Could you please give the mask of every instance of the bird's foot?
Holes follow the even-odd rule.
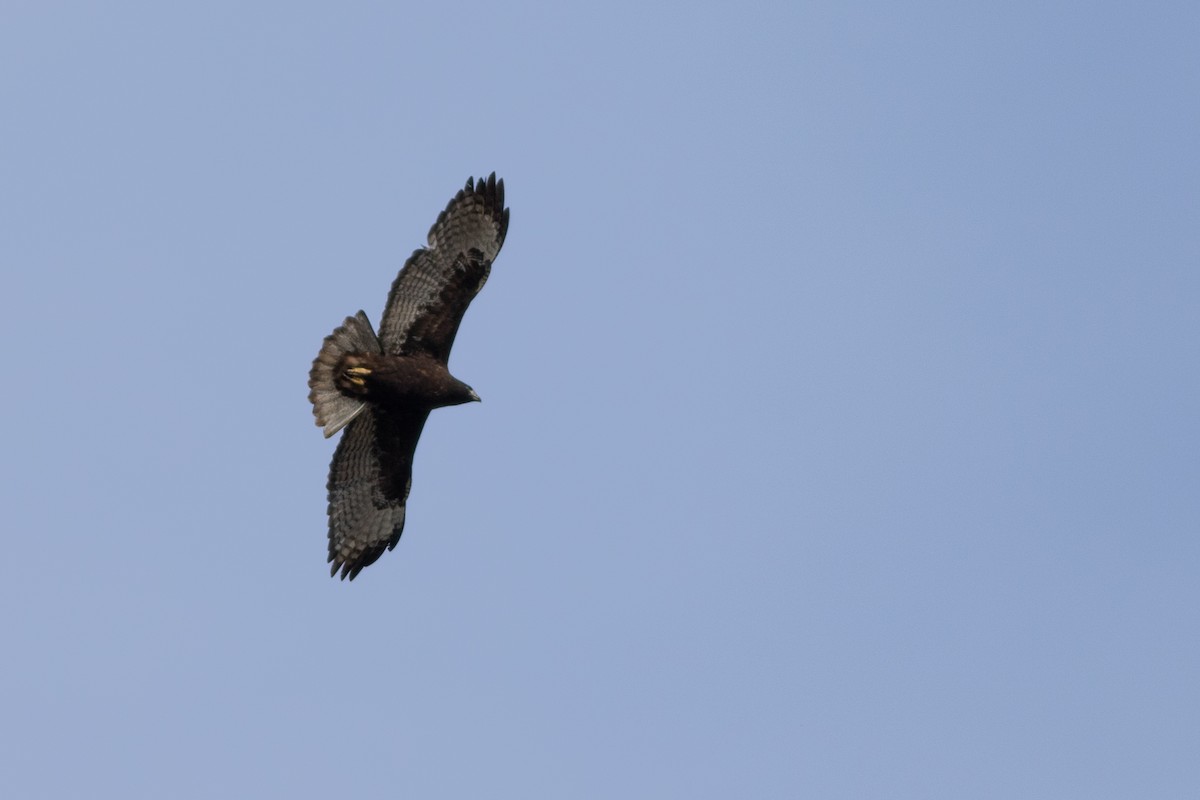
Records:
[[[371,370],[364,367],[354,367],[345,370],[346,379],[355,385],[360,387],[365,385],[365,378],[371,374]]]
[[[347,393],[361,395],[367,393],[366,379],[373,372],[370,368],[363,366],[357,357],[351,355],[345,357],[343,368],[338,372],[336,381],[338,388]]]

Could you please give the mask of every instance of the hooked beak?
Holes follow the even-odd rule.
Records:
[[[477,393],[471,388],[469,391],[470,400],[476,402],[481,402],[481,399]]]

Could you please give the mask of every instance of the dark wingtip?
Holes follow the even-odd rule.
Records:
[[[499,228],[498,242],[502,245],[506,234],[508,222],[508,209],[504,208],[504,179],[498,179],[494,171],[486,178],[469,177],[466,181],[463,189],[459,190],[439,215],[427,233],[427,240],[432,240],[437,229],[441,226],[452,209],[470,195],[475,195],[483,198],[485,207],[490,209]],[[417,248],[409,260],[421,253],[426,248]]]
[[[504,201],[504,182],[502,178],[498,179],[494,170],[485,178],[468,178],[463,193],[475,192],[489,198],[496,207],[502,208]]]
[[[337,576],[343,581],[348,580],[353,581],[363,569],[375,563],[385,551],[394,549],[399,540],[402,529],[402,524],[400,530],[393,533],[388,542],[377,545],[349,557],[330,552],[327,560],[332,563],[330,574],[331,578]],[[340,576],[337,575],[340,568]]]
[[[505,240],[509,221],[509,209],[504,206],[505,198],[504,180],[496,177],[494,170],[486,179],[479,178],[476,192],[484,197],[486,205],[490,207],[498,224],[498,238],[501,246]]]
[[[489,178],[489,191],[494,197],[495,206],[502,209],[505,220],[507,223],[508,209],[504,208],[504,183],[503,179],[496,179],[494,171]]]

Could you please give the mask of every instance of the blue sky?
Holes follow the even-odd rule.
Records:
[[[1199,12],[1194,4],[892,3],[602,4],[72,4],[8,2],[0,13],[1,332],[7,345],[3,501],[7,547],[0,772],[7,797],[948,797],[1191,797],[1200,787],[1200,421],[1200,103]],[[503,176],[513,217],[504,252],[462,327],[450,366],[485,402],[435,412],[419,445],[405,538],[351,585],[327,578],[324,481],[333,446],[313,424],[305,379],[323,336],[359,307],[376,321],[395,273],[468,174]]]

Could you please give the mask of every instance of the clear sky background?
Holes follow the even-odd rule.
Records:
[[[1197,796],[1200,766],[1200,6],[1189,3],[249,3],[7,2],[0,11],[0,333],[4,340],[3,541],[0,784],[4,797],[1116,798]],[[333,446],[313,424],[305,379],[323,337],[359,307],[377,321],[393,276],[464,179],[496,170],[505,180],[513,216],[506,246],[460,332],[450,366],[485,402],[435,412],[419,446],[405,538],[352,584],[327,577],[324,481]]]

